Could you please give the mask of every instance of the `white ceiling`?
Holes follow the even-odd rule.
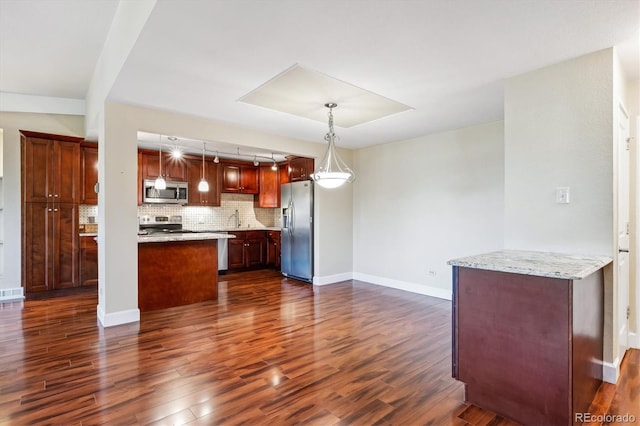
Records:
[[[350,0],[195,0],[191,1],[159,0],[109,95],[114,100],[224,121],[265,132],[321,142],[327,125],[316,121],[239,102],[240,98],[295,64],[311,69],[415,108],[405,112],[349,128],[336,127],[342,146],[354,148],[406,139],[430,133],[503,119],[503,79],[621,43],[625,69],[633,79],[639,79],[639,5],[637,0]],[[0,92],[75,98],[84,98],[94,66],[119,1],[113,0],[0,0]],[[337,124],[341,110],[334,110]]]

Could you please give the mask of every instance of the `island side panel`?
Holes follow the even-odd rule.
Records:
[[[217,299],[217,240],[199,240],[145,243],[138,243],[138,304],[141,312],[149,311]]]
[[[573,379],[573,413],[583,413],[587,412],[595,394],[602,382],[604,313],[604,273],[601,269],[581,280],[573,281],[573,321],[572,325],[573,331],[573,363],[572,367]]]
[[[460,267],[458,273],[456,303],[457,356],[457,378],[465,384],[467,401],[490,410],[524,424],[568,424],[570,420],[571,404],[570,349],[570,281],[566,280]]]

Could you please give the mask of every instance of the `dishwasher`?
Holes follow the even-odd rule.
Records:
[[[219,273],[222,272],[226,272],[228,268],[228,238],[221,238],[217,240],[218,242],[218,269]],[[224,234],[228,234],[228,232],[217,231],[217,233]]]

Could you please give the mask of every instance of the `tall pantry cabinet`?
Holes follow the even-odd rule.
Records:
[[[74,287],[78,286],[78,251],[79,247],[78,224],[78,207],[81,179],[80,145],[82,138],[55,135],[26,131],[21,132],[22,240],[22,274],[26,292],[32,292]]]

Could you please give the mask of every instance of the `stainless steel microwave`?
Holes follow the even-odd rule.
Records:
[[[178,182],[166,181],[166,189],[155,189],[155,180],[143,180],[143,203],[168,204],[186,204],[188,201],[188,182]]]

